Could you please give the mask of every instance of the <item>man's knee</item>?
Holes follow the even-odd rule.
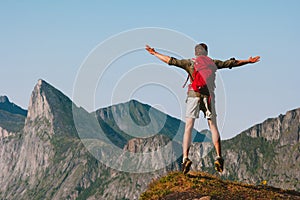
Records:
[[[211,126],[216,126],[217,124],[216,122],[216,118],[212,118],[207,120],[208,121],[208,125]]]
[[[186,118],[186,129],[192,129],[193,128],[195,119],[191,118]]]

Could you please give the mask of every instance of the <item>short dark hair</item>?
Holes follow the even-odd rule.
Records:
[[[208,48],[206,44],[204,43],[199,43],[201,44],[197,44],[195,47],[195,56],[205,55],[206,57],[208,54]]]

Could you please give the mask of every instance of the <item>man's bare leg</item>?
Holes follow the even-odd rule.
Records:
[[[214,119],[209,119],[208,122],[210,129],[212,133],[212,138],[214,146],[216,150],[217,156],[214,163],[215,170],[221,173],[223,172],[224,163],[224,159],[222,158],[221,151],[221,144],[220,135],[217,126],[216,118],[212,118]]]
[[[191,135],[193,128],[195,119],[193,118],[186,118],[185,133],[184,131],[183,142],[183,153],[182,170],[183,174],[184,174],[188,173],[192,164],[192,161],[188,159],[190,144],[191,146]]]
[[[191,145],[191,135],[193,128],[195,120],[194,118],[189,118],[187,117],[186,119],[185,130],[183,138],[183,159],[186,158],[188,158],[190,143]]]
[[[216,118],[213,118],[208,120],[208,124],[212,134],[212,139],[216,152],[217,156],[222,157],[221,152],[221,143],[220,136],[217,125]]]

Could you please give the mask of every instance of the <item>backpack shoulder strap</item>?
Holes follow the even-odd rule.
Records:
[[[186,80],[183,85],[182,87],[185,88],[186,85],[189,79],[190,78],[191,78],[193,82],[193,77],[190,77],[190,76],[188,72],[188,74]],[[190,58],[192,59],[188,59],[191,61],[192,67],[194,67],[194,65],[196,58]]]
[[[190,76],[188,75],[185,82],[184,83],[182,87],[185,88],[186,85],[188,81]]]

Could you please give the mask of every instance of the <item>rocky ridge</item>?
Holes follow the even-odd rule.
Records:
[[[76,109],[80,110],[80,116],[85,116],[87,121],[95,113],[88,113],[85,110],[74,105],[70,99],[45,81],[39,80],[32,93],[28,109],[28,113],[21,131],[0,141],[0,152],[1,156],[0,169],[0,197],[4,199],[114,199],[138,199],[139,195],[146,187],[149,182],[154,178],[166,173],[168,170],[178,168],[178,165],[166,166],[158,168],[155,172],[153,170],[146,173],[129,173],[116,170],[102,161],[96,158],[91,154],[77,134],[75,125],[73,119],[72,109]],[[125,138],[121,151],[135,153],[148,149],[152,151],[154,142],[157,149],[169,142],[170,138],[166,136],[158,135],[151,139],[145,138],[136,139]],[[135,102],[131,105],[132,112],[137,111],[142,112],[142,104]],[[111,128],[103,130],[117,130],[113,123],[106,119],[105,123]],[[92,133],[94,131],[84,123],[78,127],[84,129]],[[93,138],[91,134],[86,134],[83,139],[92,139],[97,142],[99,138]],[[136,140],[139,140],[138,145],[143,144],[143,149],[137,146],[132,149],[132,144],[136,145]],[[163,154],[157,154],[159,159],[163,159]],[[136,120],[142,120],[137,114]],[[115,160],[122,160],[122,154],[121,157]],[[158,163],[162,160],[157,160]]]
[[[280,187],[284,189],[291,189],[300,191],[300,142],[299,138],[300,130],[300,108],[286,112],[286,115],[280,115],[277,117],[268,119],[260,124],[255,125],[233,138],[222,142],[223,154],[225,161],[225,170],[223,174],[223,177],[230,180],[236,180],[252,184],[257,184],[263,181],[267,181],[268,184],[276,187]],[[207,171],[211,173],[214,173],[212,164],[215,156],[213,151],[211,151],[206,158],[200,159],[199,164],[194,165],[194,169]],[[195,157],[194,159],[199,159],[199,157]]]
[[[179,169],[180,159],[172,163],[165,163],[163,167],[158,163],[163,163],[170,158],[175,159],[181,151],[180,139],[182,135],[173,135],[179,130],[183,123],[176,119],[167,116],[164,126],[161,128],[158,121],[149,126],[150,120],[157,119],[161,121],[166,117],[160,112],[147,105],[134,101],[97,110],[93,113],[86,112],[83,108],[79,108],[65,95],[43,80],[39,80],[32,93],[27,116],[20,130],[13,134],[0,140],[0,198],[7,199],[138,199],[140,194],[146,189],[149,182],[171,171]],[[226,169],[223,178],[257,184],[265,179],[270,185],[299,190],[299,108],[277,118],[267,120],[260,125],[256,125],[240,134],[234,138],[223,142],[223,150],[226,162]],[[154,156],[155,160],[149,162],[144,156],[138,157],[136,165],[124,164],[132,169],[136,169],[137,173],[122,172],[117,170],[107,163],[91,154],[91,149],[87,148],[85,140],[92,141],[91,145],[96,145],[101,156],[104,146],[115,145],[122,153],[119,157],[110,157],[113,162],[119,163],[124,161],[125,156],[143,153]],[[214,173],[212,165],[214,156],[213,146],[210,142],[199,143],[195,141],[191,147],[191,158],[194,162],[192,170],[199,170]],[[149,133],[135,131],[133,135],[128,131],[132,128],[125,125],[134,122],[142,130],[146,127]],[[137,172],[150,162],[149,168],[154,170],[142,173]],[[100,134],[93,124],[98,123],[102,130]],[[81,120],[79,125],[73,123],[76,116]],[[203,135],[198,134],[203,138],[209,138],[209,134]],[[85,133],[78,136],[79,129]],[[127,160],[136,159],[129,156]],[[166,147],[166,151],[158,151]],[[11,113],[4,111],[7,115]]]

